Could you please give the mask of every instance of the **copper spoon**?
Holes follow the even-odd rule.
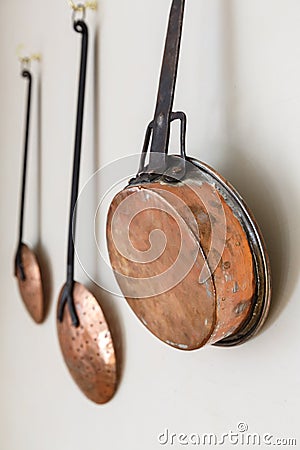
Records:
[[[19,239],[15,259],[15,276],[17,277],[19,289],[22,299],[29,313],[35,322],[39,323],[43,322],[45,315],[45,306],[42,283],[41,272],[37,259],[34,253],[27,245],[23,243],[23,229],[24,215],[25,195],[27,168],[29,134],[31,105],[32,83],[32,76],[29,70],[25,69],[22,72],[22,77],[28,80],[28,92],[26,118],[25,141],[24,151],[23,170],[22,180],[21,199],[20,221],[19,228]]]
[[[58,302],[57,317],[57,328],[60,345],[66,364],[74,380],[83,393],[91,400],[98,404],[106,403],[113,397],[117,386],[117,371],[116,358],[113,341],[108,325],[101,308],[96,299],[83,285],[74,281],[74,247],[73,234],[75,222],[75,209],[78,193],[83,121],[87,62],[88,44],[88,29],[84,20],[75,20],[74,25],[74,30],[82,35],[81,58],[76,129],[72,187],[69,226],[67,266],[67,280],[61,291]]]

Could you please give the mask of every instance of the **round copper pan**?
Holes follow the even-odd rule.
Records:
[[[115,352],[112,337],[107,323],[101,308],[93,295],[81,284],[75,282],[73,290],[73,298],[78,317],[80,323],[80,327],[73,327],[71,317],[68,308],[65,308],[63,322],[57,321],[57,327],[59,340],[64,359],[69,370],[74,380],[83,393],[92,401],[98,404],[103,404],[109,401],[113,396],[117,387],[117,373]],[[64,288],[59,296],[61,297]]]
[[[172,0],[154,118],[147,127],[138,174],[121,193],[116,195],[109,209],[107,225],[107,241],[111,263],[121,289],[133,311],[149,330],[160,339],[173,347],[185,350],[197,349],[208,343],[225,346],[231,346],[244,342],[258,332],[267,315],[270,301],[270,270],[264,244],[259,230],[250,212],[237,192],[221,177],[214,171],[201,163],[186,157],[186,115],[181,111],[174,112],[173,107],[182,32],[185,0]],[[181,120],[180,157],[168,156],[171,124],[175,120]]]
[[[179,183],[154,182],[129,186],[115,197],[110,207],[107,224],[107,243],[112,266],[121,289],[129,304],[142,323],[157,337],[173,347],[185,350],[197,349],[208,343],[225,346],[240,344],[255,334],[262,325],[268,311],[270,299],[270,281],[268,260],[260,233],[249,211],[234,189],[211,169],[193,160],[186,179]],[[136,252],[145,255],[161,246],[160,237],[155,242],[153,232],[159,230],[163,233],[166,241],[164,250],[155,259],[140,261]],[[182,265],[182,279],[178,278],[178,270],[170,270],[177,258]],[[189,272],[183,267],[191,263]],[[187,261],[195,254],[194,261]],[[165,274],[159,279],[158,274]]]
[[[40,268],[36,257],[33,251],[25,244],[21,244],[21,259],[25,277],[24,281],[19,269],[16,269],[16,276],[18,281],[18,285],[21,297],[30,315],[36,323],[42,323],[45,316],[45,309],[41,273]]]

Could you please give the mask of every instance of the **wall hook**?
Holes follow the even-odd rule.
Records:
[[[22,69],[28,69],[30,65],[31,62],[34,61],[40,62],[42,57],[40,53],[33,53],[25,55],[23,54],[24,46],[25,45],[21,44],[17,46],[16,52],[17,56],[19,61],[20,61]]]

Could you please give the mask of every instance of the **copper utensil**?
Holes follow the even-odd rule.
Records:
[[[29,137],[31,105],[32,85],[32,75],[28,69],[24,69],[21,74],[28,82],[27,107],[26,116],[25,139],[21,196],[21,203],[19,229],[19,239],[14,263],[15,269],[15,276],[17,277],[18,285],[21,297],[30,315],[36,323],[42,323],[45,317],[45,306],[41,273],[40,267],[35,254],[23,241],[23,228],[24,216],[25,196]]]
[[[83,393],[91,400],[99,404],[107,403],[115,393],[117,385],[117,369],[115,352],[112,337],[108,325],[101,308],[94,296],[81,284],[74,281],[74,252],[73,231],[75,227],[75,208],[78,195],[83,119],[85,92],[88,45],[88,29],[84,20],[74,20],[74,30],[82,35],[81,58],[75,143],[72,188],[69,224],[67,270],[67,280],[61,291],[58,302],[57,317],[57,328],[60,345],[66,364],[74,380]]]
[[[184,350],[198,349],[208,343],[225,347],[241,344],[256,334],[262,326],[267,316],[270,303],[270,270],[268,258],[261,233],[248,207],[234,188],[214,170],[196,159],[187,157],[185,147],[186,117],[183,112],[172,112],[180,48],[185,0],[173,0],[170,15],[154,120],[148,125],[138,174],[123,191],[116,195],[111,204],[107,220],[107,241],[111,264],[120,287],[130,306],[141,321],[154,335],[172,347]],[[168,155],[170,125],[173,120],[181,120],[181,155]],[[151,139],[151,144],[148,164],[146,158]]]

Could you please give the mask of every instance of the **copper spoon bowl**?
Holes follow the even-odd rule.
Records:
[[[96,299],[82,284],[75,282],[73,289],[73,300],[78,316],[80,326],[74,328],[71,316],[68,310],[66,311],[63,322],[58,321],[57,326],[58,335],[61,348],[66,364],[74,380],[78,386],[90,400],[98,404],[103,404],[109,401],[113,396],[115,392],[117,384],[117,371],[115,351],[111,334],[107,323],[103,313]],[[60,301],[63,294],[64,287],[60,295]]]
[[[20,295],[29,313],[35,322],[39,324],[43,322],[45,315],[45,309],[43,288],[40,268],[35,254],[27,245],[22,243],[20,250],[20,255],[22,262],[22,269],[16,267],[16,274]]]

